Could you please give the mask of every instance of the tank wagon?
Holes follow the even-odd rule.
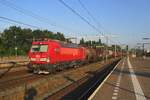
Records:
[[[30,50],[28,54],[30,61],[29,65],[28,66],[29,71],[33,71],[35,73],[45,73],[54,72],[56,70],[61,70],[65,68],[66,67],[75,67],[80,65],[84,63],[85,63],[85,61],[88,56],[86,52],[87,52],[87,49],[76,44],[71,43],[63,42],[57,40],[53,40],[47,39],[49,40],[36,41],[32,42],[32,45]]]

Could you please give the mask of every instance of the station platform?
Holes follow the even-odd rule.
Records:
[[[150,100],[150,59],[136,58],[127,57],[127,58],[122,59],[116,66],[112,72],[104,81],[93,93],[89,98],[89,100]]]

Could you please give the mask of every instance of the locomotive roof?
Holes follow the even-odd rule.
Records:
[[[38,44],[36,43],[42,42],[42,44],[45,44],[49,42],[55,42],[59,43],[62,47],[73,48],[78,48],[82,46],[77,45],[79,44],[65,42],[57,40],[47,39],[49,40],[41,40],[33,41],[33,44]]]
[[[63,47],[74,48],[78,48],[81,47],[77,44],[73,43],[61,42],[60,41],[60,45]]]

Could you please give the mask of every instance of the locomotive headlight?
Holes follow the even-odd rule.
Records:
[[[47,62],[49,63],[50,62],[50,58],[48,56],[47,58]]]
[[[44,58],[40,58],[40,61],[46,61],[48,59]]]
[[[50,62],[50,61],[49,57],[45,58],[40,58],[40,61],[46,62]]]
[[[36,59],[34,58],[30,58],[30,61],[36,61]]]

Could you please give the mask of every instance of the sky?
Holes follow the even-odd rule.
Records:
[[[80,40],[82,36],[83,37],[88,40],[98,40],[99,37],[101,37],[103,43],[104,42],[106,41],[101,35],[102,32],[105,36],[108,36],[111,41],[109,39],[109,44],[121,44],[128,44],[131,48],[136,46],[137,43],[146,42],[150,42],[150,40],[142,40],[142,38],[146,37],[150,37],[150,0],[80,0],[96,20],[96,22],[90,17],[84,8],[80,5],[79,0],[63,0],[65,3],[71,7],[89,22],[96,27],[99,31],[96,30],[89,26],[86,22],[81,19],[67,8],[61,3],[57,0],[0,0],[0,16],[5,17],[22,22],[32,25],[37,26],[41,29],[47,29],[54,32],[62,32],[67,37],[76,37]],[[7,20],[0,19],[0,31],[2,31],[10,26],[15,25],[20,26],[24,28],[28,28],[37,29],[32,27],[31,27],[14,23],[6,21]],[[17,7],[16,6],[20,8],[25,10],[28,14],[28,15],[15,10],[13,8]],[[35,18],[31,17],[31,13],[35,15],[40,16],[40,21]],[[149,46],[146,47],[149,48]]]

